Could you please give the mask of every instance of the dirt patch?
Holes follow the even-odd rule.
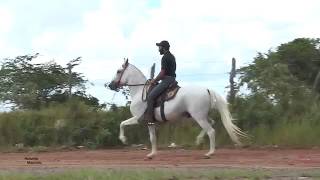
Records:
[[[145,155],[150,151],[146,150],[120,149],[116,150],[83,150],[60,152],[21,153],[0,153],[0,169],[23,169],[52,168],[62,168],[67,167],[71,168],[100,167],[106,168],[129,167],[135,168],[144,167],[156,168],[161,167],[165,168],[176,167],[222,167],[245,168],[295,168],[299,169],[320,168],[320,150],[312,149],[292,149],[262,150],[240,149],[217,149],[215,154],[209,159],[204,159],[202,155],[207,152],[203,150],[185,150],[181,149],[161,150],[158,152],[158,156],[151,160],[145,160]]]

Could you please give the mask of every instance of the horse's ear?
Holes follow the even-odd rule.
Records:
[[[128,64],[128,58],[124,58],[124,64],[122,66],[124,69]]]

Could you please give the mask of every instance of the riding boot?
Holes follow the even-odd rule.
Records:
[[[153,124],[155,122],[154,115],[154,111],[153,102],[149,102],[147,107],[144,113],[138,120],[138,122],[143,123],[149,124]]]
[[[154,117],[154,102],[153,100],[149,100],[147,104],[148,104],[145,114],[144,118],[145,122],[147,122],[149,124],[153,124],[155,122]]]

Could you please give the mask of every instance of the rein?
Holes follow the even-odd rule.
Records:
[[[141,97],[143,102],[146,102],[147,100],[147,98],[148,92],[147,92],[149,88],[148,85],[150,84],[150,80],[147,80],[146,83],[136,84],[124,84],[121,86],[130,86],[128,87],[132,86],[130,87],[140,86],[144,86],[143,89],[142,93],[142,97]]]
[[[143,86],[147,84],[145,83],[141,84],[126,84],[123,86]]]
[[[150,86],[150,80],[151,82],[150,78],[149,81],[148,79],[144,85],[142,93],[142,97],[141,98],[143,102],[146,102],[147,101],[148,91],[150,87],[151,86],[148,87],[149,84]]]

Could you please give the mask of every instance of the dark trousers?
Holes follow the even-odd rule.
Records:
[[[167,76],[164,79],[150,91],[147,97],[147,109],[146,113],[147,117],[146,117],[148,121],[152,121],[153,120],[154,108],[155,99],[163,92],[169,87],[169,85],[175,81],[175,77]]]

